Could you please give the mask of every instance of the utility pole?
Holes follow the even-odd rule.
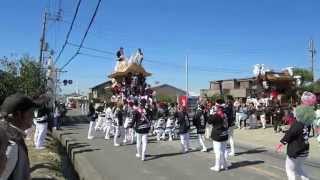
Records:
[[[189,70],[188,67],[189,69],[188,64],[188,57],[187,55],[185,60],[186,62],[185,66],[186,64],[186,95],[188,98],[189,94],[189,83],[188,80],[189,82],[189,77],[188,72],[189,74]]]
[[[55,13],[51,14],[49,9],[45,9],[44,13],[42,29],[42,32],[40,40],[40,53],[39,58],[40,68],[44,71],[46,72],[47,76],[46,75],[47,81],[46,87],[47,91],[46,94],[50,95],[51,101],[49,107],[54,107],[54,102],[56,99],[56,93],[57,85],[56,87],[57,81],[57,72],[55,67],[53,63],[52,62],[54,61],[53,56],[54,52],[51,50],[49,50],[49,46],[47,42],[46,37],[47,26],[49,21],[60,21],[62,18],[61,0],[60,2],[59,0],[59,8],[58,12],[53,12]]]
[[[311,67],[312,77],[312,81],[314,82],[316,81],[314,69],[315,60],[315,56],[316,52],[313,39],[310,39],[309,44],[309,50],[311,57]]]
[[[39,62],[42,67],[43,61],[43,53],[45,41],[46,30],[47,18],[48,14],[46,10],[45,9],[44,18],[42,30],[42,34],[40,40],[40,51]]]
[[[48,21],[55,21],[57,22],[62,20],[62,15],[61,0],[59,0],[59,8],[57,12],[53,13],[54,14],[49,13],[47,9],[45,10],[44,15],[42,29],[42,34],[40,40],[40,52],[39,61],[42,67],[43,64],[44,56],[44,51],[48,51],[48,46],[46,42],[46,33]]]

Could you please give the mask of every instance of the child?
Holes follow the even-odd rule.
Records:
[[[163,104],[159,104],[161,103],[157,104],[157,106],[155,114],[156,114],[155,117],[156,121],[154,127],[154,133],[157,137],[157,141],[164,140],[165,138],[165,129],[166,125],[165,112],[163,108]]]
[[[169,141],[173,141],[174,134],[175,122],[175,118],[173,117],[169,117],[167,120],[166,124],[165,133],[166,135],[167,133],[169,137]]]
[[[280,127],[283,114],[282,110],[279,103],[276,103],[272,113],[272,117],[274,128],[274,132],[276,133],[280,132]]]
[[[157,138],[157,142],[158,141],[162,140],[160,139],[165,140],[165,136],[166,122],[165,118],[162,116],[161,116],[156,123],[155,130]]]
[[[258,111],[260,115],[260,119],[262,126],[263,129],[266,129],[266,110],[264,104],[260,104],[258,108]]]
[[[167,119],[166,126],[166,131],[165,129],[166,135],[167,133],[169,137],[169,141],[173,141],[174,131],[175,123],[175,119],[176,109],[174,104],[172,103],[169,108],[168,111],[169,109],[169,118]]]

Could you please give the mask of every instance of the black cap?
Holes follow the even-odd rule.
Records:
[[[26,111],[37,106],[33,101],[31,98],[20,93],[16,93],[16,94],[11,95],[6,98],[1,106],[1,114],[3,115],[7,115],[12,114],[18,111]]]

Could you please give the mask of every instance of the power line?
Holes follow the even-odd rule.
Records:
[[[94,48],[90,47],[82,46],[82,49],[85,49],[101,53],[111,55],[113,55],[116,54],[110,51],[107,51]],[[70,45],[75,47],[79,47],[81,46],[74,43],[67,43]]]
[[[78,13],[80,5],[82,1],[83,0],[78,0],[77,6],[74,14],[73,17],[72,21],[67,34],[66,38],[61,50],[60,51],[55,61],[55,65],[56,64],[61,56],[61,55],[63,52],[68,42],[71,32],[73,28],[74,23]]]
[[[94,13],[87,28],[85,33],[77,50],[75,54],[69,59],[65,65],[63,65],[61,69],[63,69],[72,62],[73,59],[79,54],[82,47],[86,38],[91,27],[93,23],[97,13],[102,0],[99,0],[94,12]]]
[[[118,37],[120,34],[123,38],[127,38],[130,36],[127,34],[117,32],[119,31],[114,32],[116,31],[103,31],[99,30],[101,31],[96,31],[90,32],[94,35],[96,35],[96,37],[100,38],[102,38],[100,37],[105,38],[105,36],[109,36],[110,35],[109,33],[113,34],[116,33],[117,33]],[[85,26],[82,24],[77,23],[76,25],[75,23],[75,27],[78,27],[81,28]],[[67,20],[63,20],[62,22],[69,25],[71,24],[71,22]],[[119,39],[119,37],[116,38]]]
[[[100,59],[109,60],[113,61],[114,60],[109,58],[111,57],[102,56],[98,55],[95,55],[87,53],[80,52],[79,55],[81,55],[89,57],[96,58]]]
[[[190,70],[192,71],[196,70],[197,72],[216,73],[214,72],[233,73],[242,73],[247,70],[241,69],[235,69],[218,67],[210,68],[209,69],[197,66],[189,66],[191,67]],[[179,69],[185,69],[185,66],[177,64],[165,62],[163,61],[152,60],[145,57],[144,62],[155,64],[158,64],[163,65],[167,67]],[[108,55],[113,55],[115,54],[110,51],[108,51],[95,48],[82,46],[82,49],[85,49],[100,53]],[[87,56],[97,58],[103,59],[110,58],[110,57],[94,55],[89,54],[85,54]],[[69,43],[69,45],[76,47],[80,47],[81,46],[74,43]],[[79,53],[83,55],[85,53]]]
[[[148,59],[144,59],[144,61],[145,61],[156,64],[169,65],[173,67],[182,68],[183,70],[184,66],[176,64],[163,62],[159,61],[152,60]],[[97,52],[104,54],[110,55],[114,55],[114,53],[110,51],[103,50],[90,47],[82,46],[82,49],[85,49]],[[81,46],[73,43],[67,43],[70,45],[75,47],[79,47]],[[104,58],[104,56],[99,56],[102,58]],[[83,54],[82,52],[81,54]]]
[[[217,71],[216,69],[212,68],[211,70],[207,69],[200,68],[196,67],[191,67],[189,68],[193,71],[206,73],[213,74],[221,73],[228,74],[239,74],[246,73],[243,71],[237,71],[233,72],[229,71]],[[171,68],[183,70],[186,68],[183,66],[173,66],[172,64],[168,63],[164,63],[157,61],[153,61],[149,60],[144,62],[154,64],[166,65],[166,67]],[[110,57],[98,55],[96,55],[88,53],[79,52],[79,55],[87,56],[88,57],[100,59],[105,60],[112,61],[112,59],[110,59]],[[167,66],[168,65],[170,66]]]

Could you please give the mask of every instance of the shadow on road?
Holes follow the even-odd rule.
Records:
[[[147,157],[146,161],[149,161],[157,159],[166,157],[177,156],[185,154],[186,153],[179,152],[175,152],[177,153],[171,153],[159,154],[155,155],[149,154],[145,156]],[[190,150],[188,153],[196,152],[200,150]]]
[[[88,124],[90,122],[87,116],[83,116],[81,115],[79,116],[68,116],[63,119],[63,124],[61,125],[73,126],[77,124]]]
[[[243,161],[232,163],[232,166],[228,168],[231,169],[236,169],[242,167],[254,165],[265,163],[266,162],[262,161],[258,160],[259,161]]]
[[[256,149],[252,149],[245,151],[236,153],[236,156],[239,156],[245,154],[255,154],[262,153],[268,151],[264,148],[254,148]]]

